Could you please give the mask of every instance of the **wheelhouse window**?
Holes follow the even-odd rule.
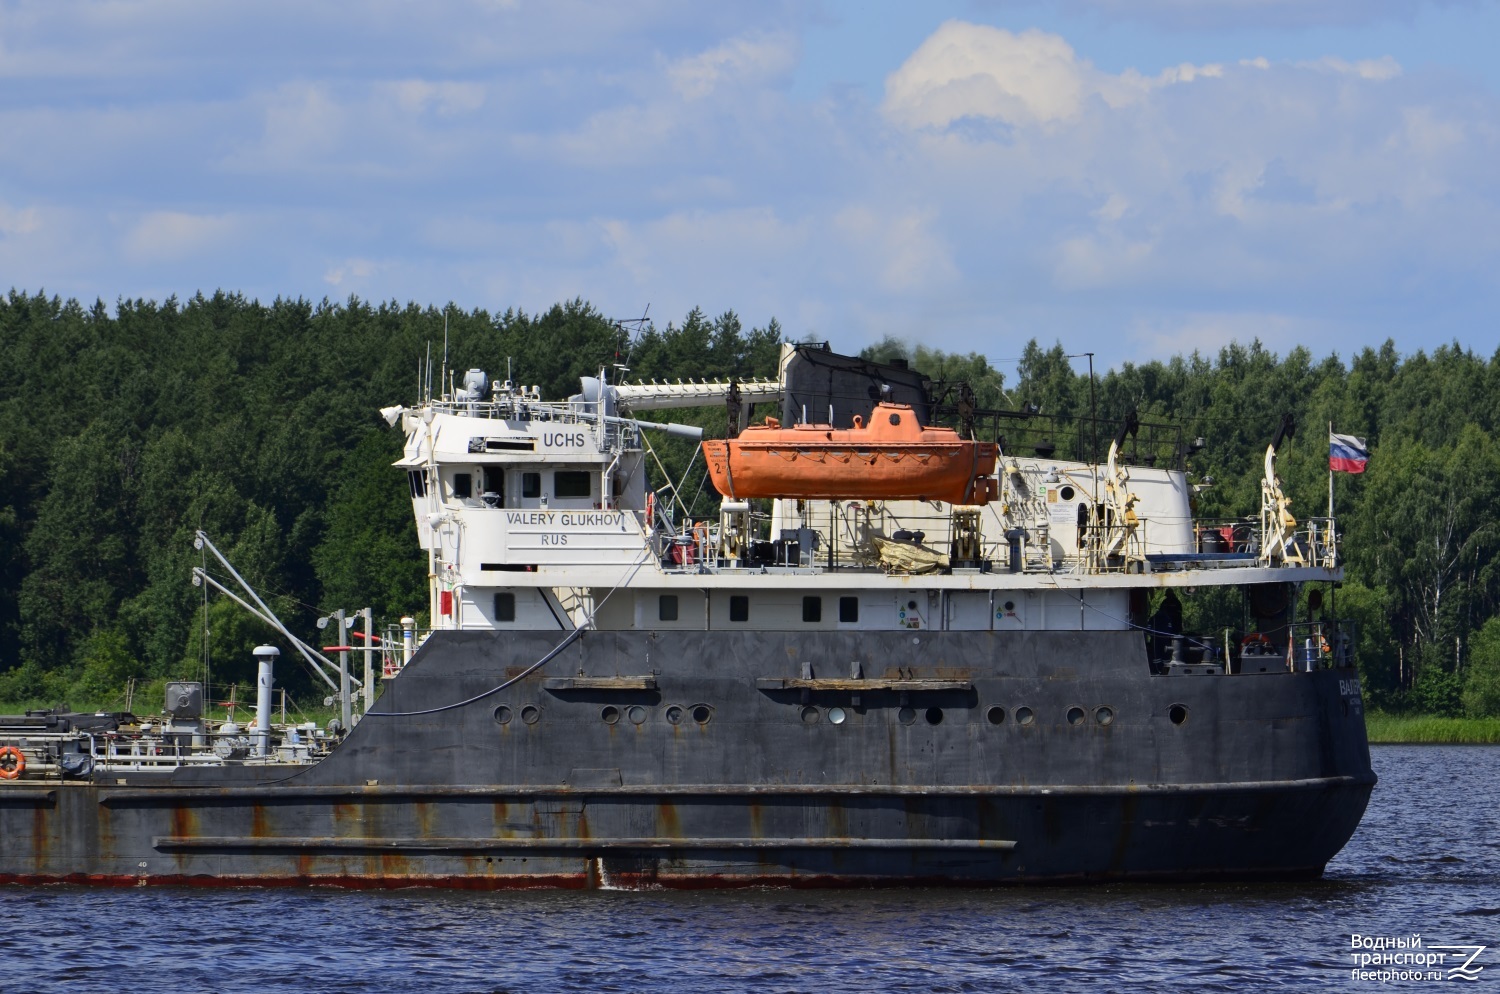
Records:
[[[857,596],[844,596],[839,599],[839,622],[844,623],[856,623],[859,619],[859,601]]]
[[[536,472],[522,473],[522,497],[528,499],[540,498],[541,493],[541,474]]]
[[[804,623],[816,623],[821,621],[822,613],[822,598],[817,596],[804,596],[802,603],[802,619]]]
[[[514,622],[516,618],[516,607],[515,594],[511,592],[502,592],[494,594],[494,617],[496,622]]]
[[[456,499],[468,499],[472,497],[472,473],[455,473],[453,477],[453,494]]]
[[[659,620],[664,621],[677,621],[679,617],[678,595],[660,595],[658,608]]]
[[[592,493],[592,474],[585,471],[559,471],[554,474],[554,496],[561,499],[574,498],[589,498]]]
[[[412,498],[421,498],[426,496],[426,486],[425,471],[421,470],[411,470],[408,474]]]
[[[749,606],[748,595],[732,595],[730,599],[729,620],[733,622],[749,622]]]

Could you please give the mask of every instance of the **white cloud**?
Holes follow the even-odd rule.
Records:
[[[1016,34],[1003,29],[954,20],[941,25],[887,80],[884,111],[890,119],[909,128],[942,128],[968,118],[990,118],[1014,126],[1046,125],[1072,121],[1080,116],[1094,97],[1111,108],[1131,104],[1153,88],[1223,76],[1223,66],[1183,64],[1165,69],[1152,78],[1130,69],[1118,75],[1100,72],[1088,60],[1079,58],[1063,37],[1033,29]]]
[[[201,215],[175,211],[159,211],[146,214],[133,223],[125,233],[122,246],[126,258],[136,263],[179,260],[211,250],[225,247],[240,226],[237,219],[223,215]]]
[[[361,258],[350,258],[330,268],[324,273],[323,281],[335,287],[343,287],[347,282],[354,288],[366,283],[370,277],[376,273],[379,267],[376,262]]]
[[[1387,55],[1377,59],[1358,60],[1353,62],[1333,56],[1326,56],[1316,60],[1299,62],[1298,67],[1355,76],[1361,79],[1377,81],[1392,79],[1402,74],[1402,66],[1392,57]]]
[[[41,224],[39,212],[34,207],[16,208],[0,201],[0,236],[20,236],[31,235],[39,230]]]
[[[345,111],[327,84],[298,82],[285,84],[261,98],[263,131],[258,144],[237,154],[235,166],[250,166],[285,171],[304,166],[314,161],[325,159],[340,147],[344,138]]]
[[[798,47],[795,37],[787,34],[776,34],[736,38],[703,52],[673,62],[667,68],[667,74],[677,92],[687,99],[702,99],[722,85],[740,83],[761,84],[784,77],[796,64]]]
[[[1388,20],[1409,21],[1418,15],[1423,4],[1412,0],[1065,0],[1071,8],[1091,11],[1112,19],[1145,22],[1172,30],[1234,29],[1299,29],[1370,24]],[[1439,6],[1475,6],[1485,0],[1436,0]]]
[[[1092,70],[1062,38],[1033,29],[1016,34],[997,28],[953,21],[941,25],[886,82],[885,112],[891,119],[909,127],[943,127],[967,117],[985,117],[1020,125],[1044,124],[1076,117],[1090,92],[1096,92]]]
[[[408,79],[385,85],[382,89],[389,93],[398,107],[409,113],[426,113],[429,109],[443,116],[448,116],[476,111],[483,105],[485,98],[485,88],[482,84],[445,81],[436,82],[420,79]]]
[[[935,230],[936,212],[908,210],[889,215],[863,204],[843,208],[832,220],[834,228],[845,242],[845,260],[856,263],[852,276],[867,283],[874,276],[879,280],[872,288],[886,294],[936,291],[956,280],[958,273],[950,248]]]
[[[1247,344],[1257,339],[1268,348],[1281,353],[1303,343],[1318,350],[1320,340],[1330,331],[1325,322],[1292,314],[1239,311],[1235,312],[1196,312],[1138,317],[1132,322],[1128,333],[1135,354],[1140,360],[1161,359],[1198,352],[1211,358],[1222,348],[1234,342]]]

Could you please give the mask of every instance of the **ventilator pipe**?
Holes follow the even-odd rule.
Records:
[[[270,752],[270,730],[271,726],[273,671],[275,659],[279,656],[279,649],[270,645],[263,645],[254,649],[253,653],[258,662],[256,718],[254,728],[254,755],[258,758],[266,758]]]
[[[400,619],[402,631],[402,661],[403,667],[410,662],[415,650],[415,625],[417,620],[413,617],[407,616]]]

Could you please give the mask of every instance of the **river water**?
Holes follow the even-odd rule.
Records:
[[[1360,830],[1319,882],[1291,885],[1132,885],[984,890],[456,893],[424,891],[117,889],[0,887],[0,993],[102,992],[285,992],[403,992],[868,991],[1110,990],[1126,983],[1203,991],[1479,988],[1500,980],[1500,747],[1384,746],[1371,749],[1380,781]],[[1409,938],[1418,933],[1424,945],[1484,945],[1477,985],[1458,979],[1363,979],[1353,976],[1352,935]]]

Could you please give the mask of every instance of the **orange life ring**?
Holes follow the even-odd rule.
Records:
[[[21,750],[14,746],[8,745],[0,748],[0,779],[13,780],[19,778],[25,769],[26,763],[25,757]]]
[[[1261,655],[1269,655],[1273,652],[1271,640],[1263,633],[1252,633],[1243,637],[1241,645],[1242,654]]]

